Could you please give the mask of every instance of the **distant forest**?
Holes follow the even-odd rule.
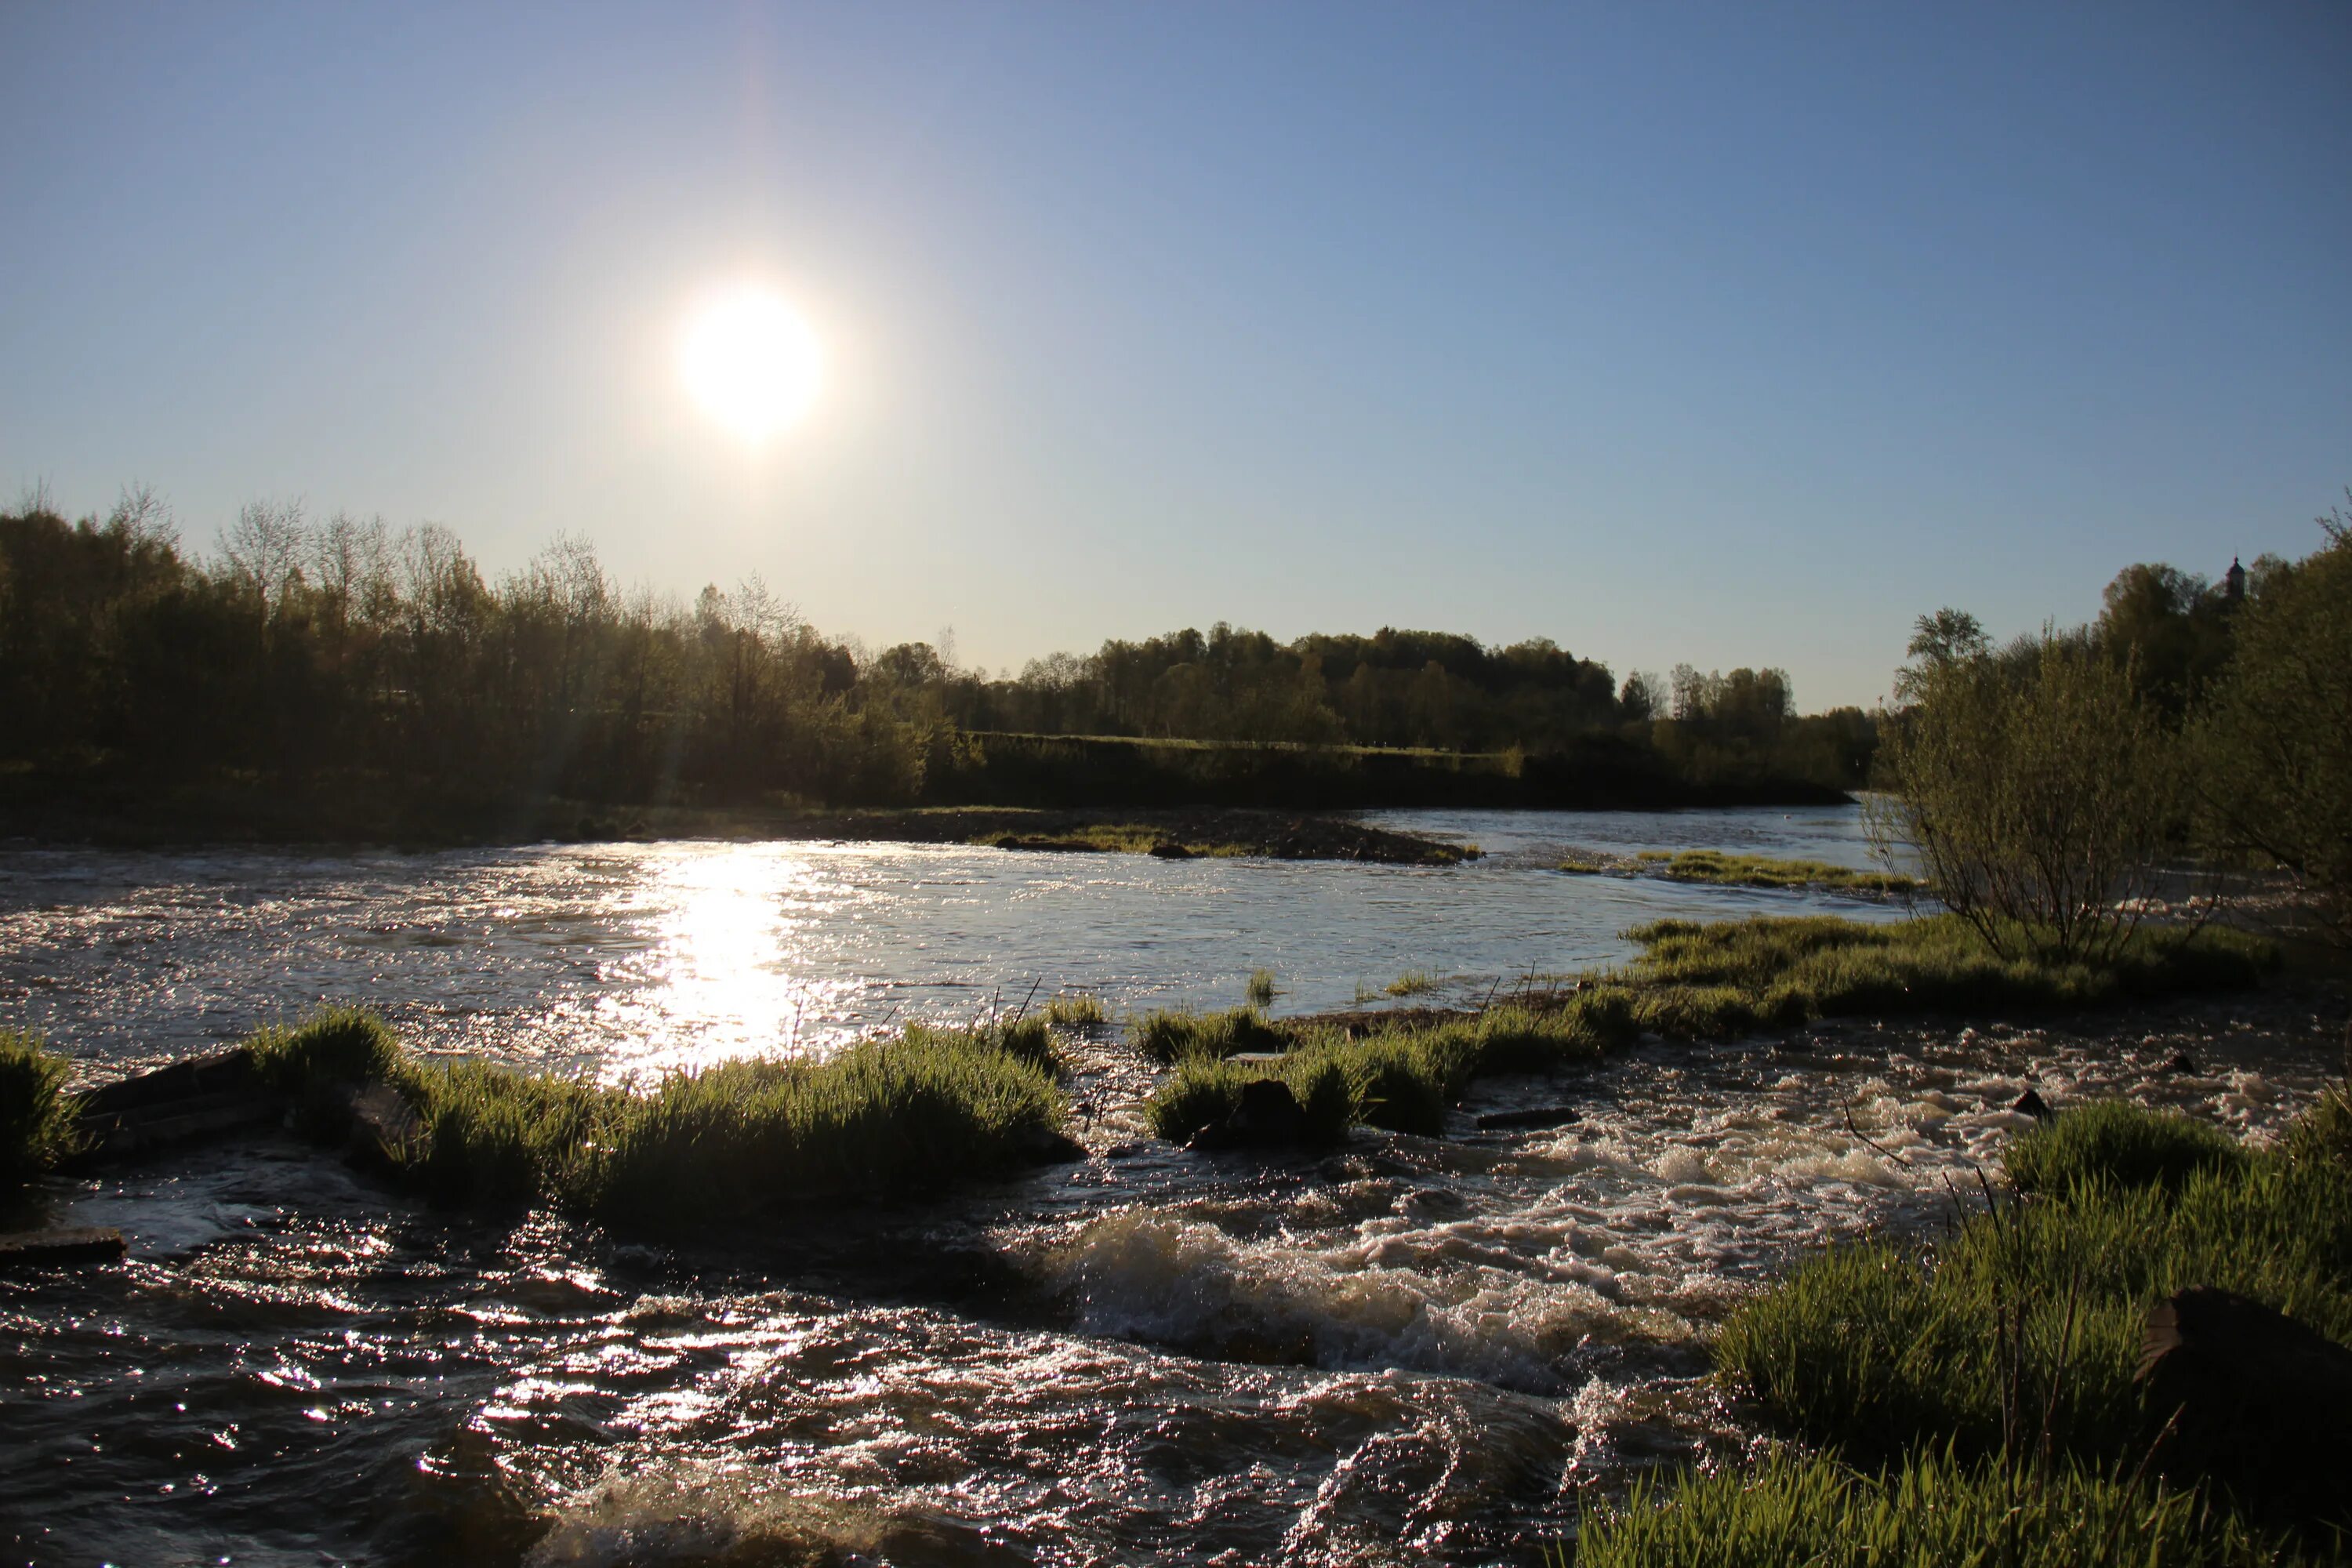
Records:
[[[37,500],[0,516],[0,806],[72,799],[97,812],[232,795],[278,803],[294,825],[308,803],[333,802],[345,816],[494,823],[514,803],[713,806],[1002,804],[1493,804],[1642,805],[1830,798],[1867,780],[1874,721],[1855,708],[1801,718],[1786,674],[1773,668],[1627,676],[1541,639],[1495,648],[1463,636],[1410,630],[1276,639],[1220,625],[1036,660],[1013,679],[955,668],[921,642],[872,651],[819,634],[757,580],[684,603],[614,584],[585,543],[562,540],[520,571],[491,582],[446,529],[306,518],[294,507],[249,506],[208,558],[186,551],[152,496],[131,491],[110,515],[71,521]]]

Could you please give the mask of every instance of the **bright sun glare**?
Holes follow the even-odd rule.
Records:
[[[759,288],[745,288],[713,298],[689,317],[679,344],[679,369],[687,390],[709,416],[748,440],[762,440],[797,422],[815,398],[820,377],[820,347],[803,318],[781,297]]]

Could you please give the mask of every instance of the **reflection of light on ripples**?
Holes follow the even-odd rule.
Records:
[[[608,1069],[609,1078],[639,1078],[747,1055],[797,1055],[804,1049],[809,1019],[822,1014],[833,986],[793,973],[795,910],[821,903],[819,879],[806,860],[775,847],[688,845],[657,862],[638,903],[652,917],[652,950],[643,956],[641,983],[607,1000],[606,1019],[633,1039]]]

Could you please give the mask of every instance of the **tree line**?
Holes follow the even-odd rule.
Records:
[[[993,736],[1100,736],[1194,742],[1576,756],[1602,742],[1668,784],[1770,791],[1778,780],[1850,789],[1866,778],[1874,731],[1860,710],[1801,718],[1785,672],[1767,668],[1625,678],[1541,638],[1493,648],[1465,636],[1391,629],[1279,641],[1223,624],[1033,661],[1017,678],[964,670],[922,642],[873,650],[818,632],[757,579],[684,603],[614,583],[585,542],[562,538],[520,569],[493,580],[446,528],[407,529],[268,503],[246,507],[210,555],[187,550],[156,497],[134,489],[108,514],[70,521],[39,496],[0,516],[0,754],[17,780],[58,779],[131,797],[222,781],[291,799],[323,795],[467,808],[549,796],[598,804],[913,805],[971,779]]]

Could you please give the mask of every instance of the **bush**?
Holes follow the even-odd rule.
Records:
[[[1973,650],[1942,653],[1905,675],[1904,689],[1915,701],[1883,727],[1880,758],[1887,793],[1866,800],[1873,833],[1885,846],[1900,843],[1915,852],[1937,896],[2001,957],[2021,957],[2043,948],[2063,959],[2104,960],[2126,944],[2138,922],[2136,900],[2151,893],[2181,799],[2180,747],[2136,692],[2131,672],[2084,641],[2045,637],[2039,646],[2006,658]]]
[[[66,1058],[47,1050],[38,1037],[22,1032],[0,1029],[0,1192],[12,1188],[49,1169],[79,1147],[76,1121],[78,1100],[62,1092],[70,1067]]]

